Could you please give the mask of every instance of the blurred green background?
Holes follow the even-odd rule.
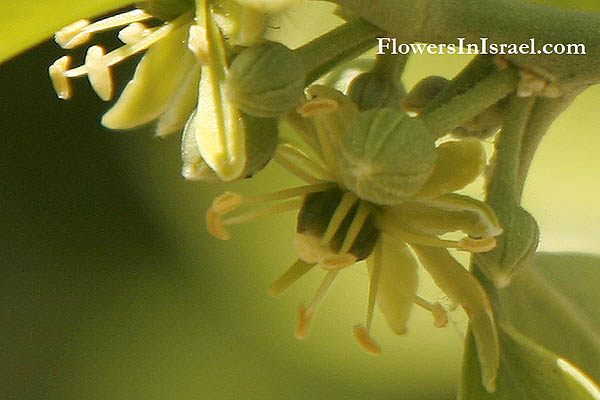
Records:
[[[46,43],[0,66],[1,191],[0,198],[2,289],[0,293],[0,399],[251,399],[453,399],[460,372],[462,317],[445,329],[434,329],[429,315],[416,309],[406,336],[396,338],[377,314],[374,335],[384,350],[380,357],[367,356],[352,339],[351,326],[364,320],[368,282],[364,265],[353,266],[339,278],[315,320],[309,339],[295,340],[296,306],[311,299],[323,274],[316,270],[277,300],[266,295],[266,289],[295,259],[290,240],[294,230],[294,215],[279,216],[233,229],[233,240],[223,243],[209,236],[204,229],[204,211],[225,186],[186,182],[180,175],[178,134],[164,140],[154,139],[150,128],[129,132],[109,132],[97,123],[108,106],[97,99],[84,80],[76,81],[73,101],[58,101],[47,76],[47,66],[64,53],[54,43]],[[600,253],[600,213],[597,203],[600,191],[596,178],[600,175],[598,120],[599,89],[591,88],[560,118],[542,145],[527,188],[525,205],[540,222],[543,250],[573,250]],[[464,57],[420,56],[411,60],[405,82],[409,86],[428,74],[454,75],[469,59]],[[234,184],[233,190],[260,193],[293,184],[291,179],[273,164],[253,180]],[[292,14],[281,25],[305,33],[327,27],[319,17],[307,22]],[[445,300],[423,273],[422,290],[433,300]],[[122,86],[131,74],[134,62],[117,68],[117,80]],[[473,186],[472,193],[481,194],[481,187]]]

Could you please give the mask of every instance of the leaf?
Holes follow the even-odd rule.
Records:
[[[0,5],[0,13],[2,20],[0,27],[0,63],[33,46],[51,37],[59,29],[81,18],[90,18],[127,5],[132,3],[132,0],[38,0],[34,1],[14,0],[1,0]]]
[[[469,400],[473,399],[482,400],[501,400],[531,399],[550,400],[587,400],[600,399],[600,388],[569,362],[531,340],[513,328],[501,325],[500,334],[501,347],[502,353],[496,393],[489,393],[483,388],[479,374],[479,366],[474,341],[469,337],[465,354],[462,386],[459,395],[459,400]]]
[[[514,278],[510,285],[497,291],[502,315],[499,318],[505,323],[509,323],[526,335],[550,350],[565,357],[579,365],[594,379],[600,383],[600,289],[600,257],[580,254],[559,254],[544,253],[536,255],[531,268],[526,268]]]
[[[600,292],[597,288],[600,281],[600,258],[590,255],[541,253],[536,255],[531,265],[515,275],[509,285],[496,289],[485,283],[494,304],[501,327],[501,365],[498,381],[498,391],[493,395],[486,393],[480,383],[479,372],[473,340],[468,339],[465,352],[463,382],[460,400],[477,399],[600,399],[596,382],[600,380]]]

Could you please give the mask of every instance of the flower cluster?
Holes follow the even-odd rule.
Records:
[[[354,337],[370,354],[381,350],[369,333],[376,303],[394,332],[404,334],[413,303],[431,312],[436,326],[445,326],[449,319],[441,304],[429,301],[417,295],[417,265],[422,265],[451,300],[465,309],[476,341],[484,386],[493,392],[499,363],[499,347],[495,318],[486,293],[475,277],[450,255],[448,248],[476,254],[492,250],[502,229],[492,209],[479,200],[455,193],[479,177],[487,161],[477,134],[462,133],[457,140],[445,135],[473,120],[470,131],[492,132],[502,123],[496,102],[515,87],[515,72],[507,68],[491,73],[484,84],[471,89],[431,112],[430,101],[447,83],[432,78],[399,101],[404,92],[389,80],[394,74],[378,75],[376,70],[357,78],[346,95],[327,86],[309,84],[347,56],[363,49],[361,42],[336,50],[329,40],[340,40],[340,31],[297,50],[263,40],[268,15],[292,4],[292,0],[147,0],[136,9],[92,23],[79,20],[56,33],[56,40],[65,50],[84,44],[96,32],[124,26],[118,35],[124,46],[108,53],[99,45],[88,48],[84,65],[71,69],[68,55],[57,60],[48,70],[58,95],[66,100],[72,96],[69,79],[86,75],[97,94],[106,101],[113,97],[111,67],[133,54],[146,51],[116,104],[102,117],[103,126],[113,129],[130,129],[156,120],[156,134],[162,136],[182,130],[183,175],[186,179],[231,181],[252,176],[272,159],[307,184],[264,195],[244,196],[230,191],[218,197],[207,212],[207,228],[217,239],[230,239],[227,227],[268,215],[293,210],[298,211],[297,232],[293,240],[298,259],[271,287],[272,294],[279,294],[306,273],[320,267],[326,274],[310,305],[299,307],[297,337],[305,337],[318,307],[340,271],[365,259],[370,278],[366,323],[354,327]],[[277,132],[282,121],[291,127],[303,144],[285,143]],[[378,31],[364,22],[346,24],[367,37]],[[446,233],[462,233],[458,240],[447,237]],[[463,107],[483,97],[476,107]],[[485,88],[491,85],[493,96],[490,100]],[[331,59],[321,59],[325,52],[334,54]],[[411,117],[406,110],[421,114]]]

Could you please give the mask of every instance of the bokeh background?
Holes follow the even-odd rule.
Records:
[[[87,399],[250,399],[454,399],[460,370],[463,317],[454,313],[455,324],[443,329],[435,329],[428,314],[416,309],[406,336],[398,337],[389,332],[380,314],[376,316],[374,335],[384,349],[380,357],[367,356],[353,341],[351,327],[364,319],[368,282],[364,265],[353,266],[339,278],[315,320],[309,339],[295,340],[296,306],[311,299],[322,275],[316,270],[276,300],[266,294],[266,289],[295,259],[290,240],[294,231],[294,215],[278,216],[234,229],[232,241],[222,242],[210,237],[204,229],[204,211],[225,186],[186,182],[180,175],[178,134],[163,140],[153,138],[151,127],[123,133],[104,130],[97,121],[108,105],[97,99],[84,80],[76,81],[73,101],[58,101],[47,76],[47,66],[63,52],[49,41],[0,66],[0,269],[0,399]],[[600,137],[598,133],[600,90],[593,88],[584,93],[556,123],[543,142],[533,166],[525,197],[525,207],[538,219],[542,232],[541,249],[600,253],[599,162]],[[470,60],[467,56],[417,56],[411,60],[404,80],[408,87],[430,73],[450,77]],[[283,17],[278,32],[299,43],[310,33],[326,30],[335,21],[321,13],[309,18],[297,10]],[[241,192],[263,192],[294,184],[294,180],[272,164],[252,180],[233,184]],[[434,300],[445,300],[423,273],[422,292]],[[131,75],[134,61],[117,68],[116,78],[121,87]],[[481,186],[474,185],[470,192],[481,195]]]

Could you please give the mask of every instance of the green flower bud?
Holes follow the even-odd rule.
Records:
[[[242,114],[240,118],[240,135],[244,135],[245,155],[244,165],[241,173],[237,179],[250,177],[262,169],[272,159],[278,144],[278,121],[273,119],[258,118]],[[183,164],[182,174],[187,180],[204,181],[218,180],[219,176],[210,167],[202,157],[198,140],[196,111],[190,117],[183,131],[181,152]]]
[[[144,0],[137,3],[137,7],[144,10],[150,14],[164,21],[169,21],[186,11],[193,9],[195,2],[194,0]]]
[[[436,96],[442,90],[449,84],[449,80],[440,76],[428,76],[417,83],[402,100],[402,107],[408,111],[419,113],[425,109],[426,107]]]
[[[300,57],[293,51],[281,44],[273,42],[269,42],[245,49],[232,61],[225,84],[227,97],[236,107],[250,115],[269,118],[279,117],[295,108],[300,102],[303,96],[306,74]]]
[[[436,151],[433,138],[428,129],[421,120],[409,117],[399,109],[383,108],[362,113],[350,131],[343,136],[337,156],[341,181],[346,187],[360,198],[382,205],[395,205],[413,196],[423,187],[433,170],[436,158]]]
[[[342,200],[343,192],[338,188],[333,188],[322,192],[312,193],[306,196],[304,200],[297,219],[297,232],[320,240],[324,235],[331,220],[338,206]],[[370,214],[365,221],[355,240],[349,249],[348,253],[353,255],[359,261],[367,258],[372,252],[379,237],[380,233],[375,224],[374,219]],[[357,212],[359,206],[357,201],[346,215],[335,234],[329,242],[329,249],[334,253],[338,253],[347,234],[351,224]]]
[[[398,104],[399,95],[398,91],[390,81],[381,78],[378,74],[367,72],[359,75],[353,79],[348,88],[348,95],[357,105],[360,111],[387,106],[394,107]]]

